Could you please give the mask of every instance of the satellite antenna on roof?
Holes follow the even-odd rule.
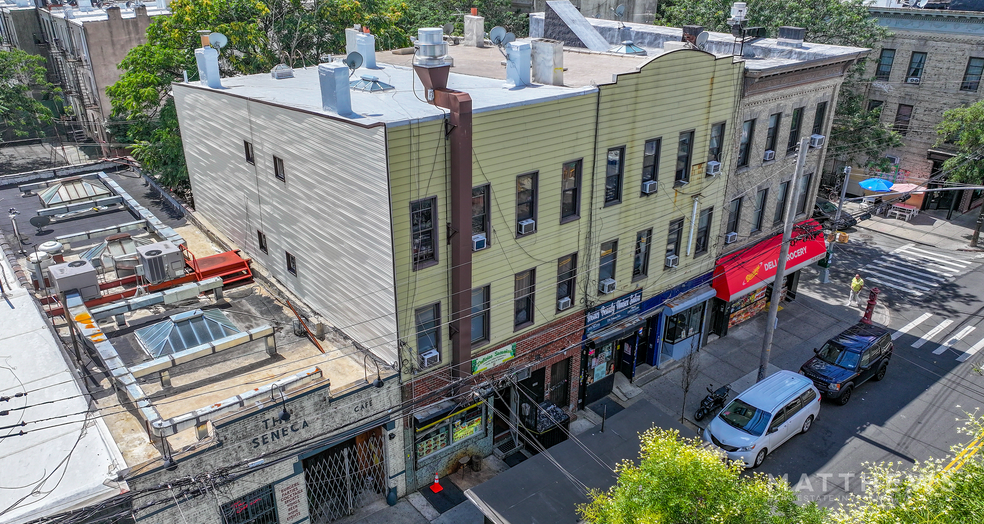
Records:
[[[709,34],[707,31],[703,31],[697,35],[695,42],[696,47],[700,50],[704,50],[707,42],[709,38]]]
[[[350,70],[350,78],[358,68],[362,66],[364,59],[360,53],[354,51],[349,53],[346,57],[343,62]]]
[[[220,33],[214,32],[209,34],[209,40],[210,46],[218,50],[224,47],[228,44],[228,38],[224,35]]]
[[[443,29],[444,34],[450,36],[452,33],[454,29],[454,23],[447,23],[442,26],[442,31]]]
[[[494,26],[488,35],[491,41],[505,57],[507,55],[503,50],[506,45],[516,39],[514,34],[506,31],[506,29],[500,26]]]
[[[619,28],[623,27],[623,19],[626,8],[624,4],[620,4],[615,7],[611,10],[614,12],[615,16],[619,23]]]

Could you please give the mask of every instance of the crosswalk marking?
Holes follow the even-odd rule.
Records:
[[[965,352],[959,356],[955,359],[960,362],[963,362],[967,360],[983,348],[984,348],[984,339],[983,338]]]
[[[928,274],[923,271],[918,272],[914,269],[907,267],[892,266],[881,261],[871,262],[870,265],[888,271],[898,271],[902,275],[914,278],[929,278],[943,282],[947,280],[946,276],[939,276],[932,274]]]
[[[955,261],[963,266],[969,265],[969,262],[964,261],[951,256],[934,253],[917,248],[914,247],[914,244],[907,244],[896,250],[897,251],[911,251],[925,253],[934,257],[950,259]]]
[[[918,340],[912,344],[912,348],[918,348],[922,346],[934,337],[940,332],[948,326],[953,323],[953,320],[945,319],[939,325],[935,327],[924,335]]]
[[[907,324],[901,328],[892,335],[892,340],[896,340],[903,335],[932,316],[932,313],[924,313],[924,314],[912,321]]]
[[[921,297],[932,292],[933,288],[942,285],[968,270],[973,263],[956,257],[937,253],[930,249],[925,249],[910,243],[899,247],[889,253],[869,261],[861,270],[863,277],[879,287],[891,289],[903,296]]]
[[[952,347],[955,343],[961,340],[971,332],[975,330],[975,326],[965,326],[962,330],[942,344],[932,353],[938,355],[942,354]]]

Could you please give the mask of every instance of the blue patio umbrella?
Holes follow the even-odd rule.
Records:
[[[878,178],[872,178],[861,181],[858,185],[867,190],[877,192],[887,192],[891,191],[892,183],[884,179]]]

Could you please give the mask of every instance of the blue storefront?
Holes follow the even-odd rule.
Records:
[[[707,273],[647,299],[642,300],[642,290],[637,290],[591,308],[587,311],[584,341],[582,350],[581,383],[579,405],[586,405],[602,398],[611,392],[614,385],[615,373],[622,373],[631,380],[640,372],[652,367],[659,368],[666,360],[679,358],[702,346],[706,336],[709,313],[707,303],[716,294],[709,284],[713,273]]]

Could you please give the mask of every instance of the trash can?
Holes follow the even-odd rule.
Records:
[[[480,455],[473,455],[471,458],[471,464],[473,471],[478,472],[482,471],[482,465],[483,457]]]

